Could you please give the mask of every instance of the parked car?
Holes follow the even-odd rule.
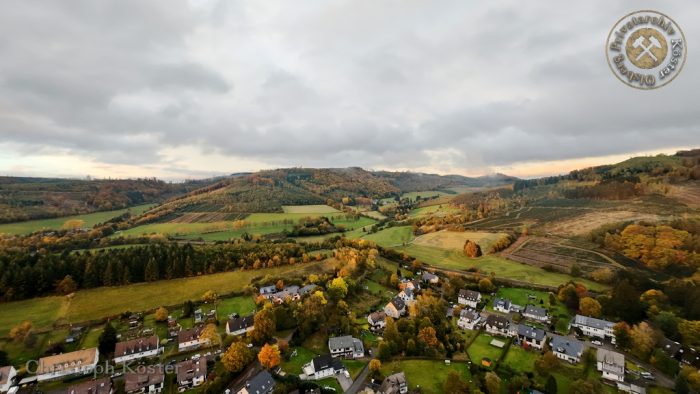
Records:
[[[598,340],[594,340],[590,342],[594,345],[601,346],[602,346],[602,342]]]
[[[651,373],[647,372],[642,372],[640,373],[641,377],[642,377],[647,380],[655,380],[655,378]]]

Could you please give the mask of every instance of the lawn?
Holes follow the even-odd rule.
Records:
[[[51,229],[56,230],[61,229],[66,221],[75,219],[85,221],[85,227],[92,227],[97,224],[105,222],[108,220],[121,215],[130,210],[135,215],[139,215],[155,206],[155,204],[145,204],[124,209],[91,213],[91,214],[76,215],[57,218],[34,220],[4,224],[0,225],[0,233],[13,234],[26,234],[43,229]]]
[[[568,331],[568,325],[572,317],[565,305],[558,301],[551,306],[548,292],[519,288],[504,287],[499,289],[497,293],[498,297],[509,299],[516,304],[524,307],[528,304],[532,304],[546,308],[552,317],[558,317],[556,327],[557,331],[564,334]],[[489,303],[487,307],[489,310],[493,310],[493,304]],[[535,296],[535,299],[529,299],[529,295]],[[540,301],[544,302],[541,305]]]
[[[343,360],[342,363],[346,368],[350,374],[353,380],[354,379],[355,379],[364,368],[367,363],[362,361],[356,360]]]
[[[479,232],[465,231],[461,232],[444,230],[430,233],[419,236],[412,243],[418,245],[450,250],[462,251],[467,240],[475,241],[480,246],[483,253],[486,254],[494,243],[500,239],[509,236],[505,233]]]
[[[508,350],[502,364],[507,365],[518,372],[525,373],[534,371],[534,364],[540,353],[536,351],[532,351],[524,350],[522,347],[512,344]]]
[[[220,294],[225,294],[240,291],[256,278],[268,275],[275,276],[302,276],[311,272],[331,269],[333,264],[331,260],[292,266],[285,266],[256,270],[236,271],[193,277],[114,287],[107,287],[78,291],[70,301],[63,297],[48,297],[2,304],[4,314],[0,314],[0,334],[5,335],[15,325],[26,319],[30,320],[36,328],[47,328],[55,321],[60,319],[64,323],[76,323],[118,314],[127,311],[145,311],[164,305],[180,304],[187,300],[199,300],[205,291],[213,290]]]
[[[81,348],[83,349],[87,348],[96,347],[99,345],[99,337],[104,329],[100,328],[97,328],[91,330],[82,337],[81,344]]]
[[[326,205],[283,205],[282,208],[285,213],[292,213],[315,214],[336,213],[341,212],[336,209],[330,206]]]
[[[488,358],[495,363],[500,357],[504,349],[497,348],[489,343],[494,339],[504,342],[508,339],[493,336],[488,334],[482,333],[471,344],[468,349],[468,354],[472,362],[480,366],[482,358]]]
[[[318,355],[327,353],[329,352],[328,345],[328,340],[327,336],[320,332],[317,332],[307,337],[303,344],[304,347]]]
[[[574,278],[566,274],[546,271],[542,269],[508,260],[494,255],[489,255],[474,259],[467,257],[458,251],[450,251],[432,247],[411,244],[405,247],[398,247],[397,250],[402,251],[426,263],[440,268],[464,270],[474,267],[485,273],[495,272],[498,277],[503,277],[541,285],[556,286],[572,280],[583,283],[589,289],[597,291],[606,290],[608,286],[580,278]]]
[[[310,350],[304,347],[294,347],[290,349],[297,351],[297,355],[292,357],[291,357],[289,361],[285,360],[282,361],[281,366],[282,370],[290,374],[297,375],[302,374],[302,367],[314,358],[317,354]]]
[[[217,304],[217,312],[221,320],[233,313],[237,313],[242,316],[246,316],[255,311],[255,304],[253,298],[250,296],[241,296],[235,297],[221,299]]]
[[[334,377],[331,377],[327,378],[316,381],[317,384],[321,387],[329,388],[335,390],[336,393],[343,393],[343,391],[336,378]]]
[[[370,240],[383,247],[401,246],[406,244],[411,241],[414,237],[412,233],[412,226],[400,226],[398,227],[390,227],[377,232],[373,234],[369,234],[362,237],[362,239]]]
[[[450,365],[445,365],[444,361],[440,360],[403,360],[383,363],[381,369],[382,374],[386,376],[403,371],[407,379],[409,389],[414,389],[419,385],[423,394],[438,394],[443,392],[443,387],[444,383],[447,379],[449,372],[454,371],[458,372],[463,379],[468,380],[470,376],[468,367],[466,363],[458,363],[454,362]]]

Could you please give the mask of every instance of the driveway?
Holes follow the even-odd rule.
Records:
[[[347,392],[353,384],[353,380],[349,377],[345,376],[345,374],[344,373],[340,373],[336,375],[336,378],[341,387],[343,391],[343,392]]]
[[[346,394],[355,394],[363,387],[364,383],[367,378],[369,374],[369,364],[367,364],[357,377],[350,388],[344,390]]]

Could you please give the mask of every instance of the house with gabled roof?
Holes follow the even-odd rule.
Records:
[[[132,340],[118,342],[115,347],[114,358],[114,362],[117,364],[130,362],[139,359],[153,357],[157,356],[163,349],[160,347],[159,338],[156,334],[148,337],[132,339]]]
[[[202,326],[198,326],[190,329],[185,330],[181,330],[178,334],[178,349],[180,352],[185,351],[197,349],[203,346],[207,346],[209,343],[209,339],[200,337],[202,330]]]
[[[560,359],[567,361],[573,364],[579,363],[584,350],[584,343],[575,339],[553,334],[550,343],[550,347],[554,355]]]
[[[601,348],[597,348],[597,370],[601,372],[604,379],[620,382],[624,382],[625,370],[625,356],[619,353]]]
[[[480,313],[476,310],[470,309],[465,309],[460,311],[460,315],[457,324],[459,328],[466,330],[473,330],[477,328],[482,321]]]
[[[509,327],[511,323],[509,319],[505,317],[494,314],[490,314],[486,319],[484,325],[485,330],[489,333],[493,335],[510,336],[509,331]]]
[[[302,367],[303,373],[299,378],[304,379],[317,380],[332,376],[345,370],[344,366],[339,359],[335,358],[330,354],[325,354],[314,358],[307,364]]]
[[[533,320],[540,322],[548,322],[550,318],[547,309],[537,306],[531,304],[527,304],[522,314],[525,318]]]
[[[588,337],[594,337],[602,339],[607,339],[611,340],[611,343],[615,344],[614,323],[606,320],[594,318],[577,314],[570,325],[572,327],[580,329],[583,334]]]
[[[12,366],[4,366],[0,368],[0,393],[4,393],[8,392],[10,388],[14,385],[14,380],[17,374],[16,369]]]
[[[89,348],[71,352],[40,358],[38,362],[38,367],[36,373],[38,382],[49,380],[65,378],[69,376],[86,375],[93,372],[99,360],[99,352],[97,348]]]
[[[185,360],[176,364],[177,378],[178,386],[182,389],[187,389],[199,386],[206,380],[207,372],[207,364],[206,357],[201,357],[195,360]]]
[[[546,332],[542,329],[523,324],[514,325],[509,331],[514,332],[518,339],[522,343],[526,344],[537,349],[542,349],[546,340]]]
[[[374,331],[379,331],[383,329],[386,325],[386,313],[382,311],[378,311],[369,314],[367,319],[371,330]]]
[[[380,390],[380,393],[385,394],[404,394],[408,392],[408,386],[406,378],[404,372],[399,372],[394,374],[387,376],[382,383]]]
[[[254,313],[248,316],[231,318],[227,321],[226,326],[226,331],[227,335],[244,335],[249,332],[253,330],[254,326]]]
[[[399,297],[395,297],[385,306],[384,311],[386,315],[391,317],[397,319],[406,313],[406,305],[404,301]]]
[[[354,358],[359,358],[364,357],[364,347],[362,341],[358,339],[348,335],[349,336],[333,337],[329,338],[328,345],[330,353],[333,357]]]
[[[164,386],[165,373],[162,365],[153,365],[149,366],[140,366],[134,370],[125,373],[125,390],[127,394],[160,393]]]
[[[104,378],[95,379],[71,385],[65,390],[65,394],[113,394],[113,385],[111,379],[108,377],[102,377]]]
[[[267,370],[263,370],[252,378],[241,388],[235,394],[268,394],[272,392],[275,386],[275,382],[271,374]]]
[[[439,283],[439,277],[433,273],[429,272],[425,271],[427,272],[423,272],[421,278],[424,283],[437,284]]]
[[[458,297],[458,303],[464,305],[468,306],[472,308],[476,308],[481,299],[481,294],[477,291],[462,289],[459,290]]]

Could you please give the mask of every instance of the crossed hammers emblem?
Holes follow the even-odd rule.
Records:
[[[636,58],[637,61],[646,54],[652,58],[655,62],[659,60],[657,58],[651,51],[652,48],[662,48],[661,44],[656,37],[652,36],[648,37],[650,43],[648,46],[643,44],[648,39],[640,35],[633,43],[632,46],[636,49],[641,47],[642,51]]]

